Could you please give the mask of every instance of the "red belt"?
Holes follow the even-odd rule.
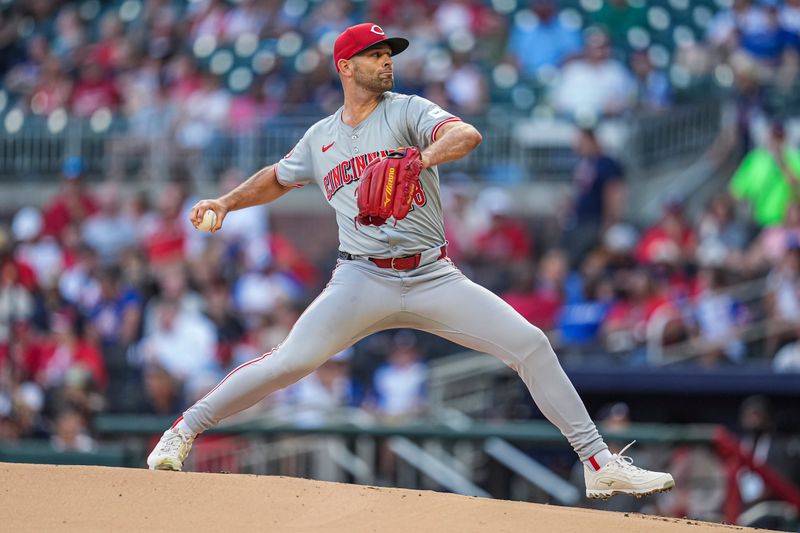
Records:
[[[410,270],[418,267],[421,261],[422,253],[414,255],[396,258],[367,258],[372,262],[381,268],[390,268],[399,271]],[[437,261],[447,256],[447,250],[446,245],[443,245],[439,255],[436,259]],[[343,259],[353,259],[356,257],[344,252],[339,252],[339,257]]]

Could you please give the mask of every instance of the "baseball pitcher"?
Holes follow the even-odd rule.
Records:
[[[328,285],[303,313],[283,343],[267,353],[236,368],[166,430],[147,460],[150,469],[180,470],[196,436],[275,391],[300,380],[337,353],[372,333],[393,328],[413,328],[433,333],[477,351],[496,356],[520,375],[542,413],[562,432],[584,464],[587,497],[606,498],[619,493],[646,495],[671,489],[675,484],[670,474],[639,469],[628,456],[611,454],[560,364],[546,336],[497,296],[466,278],[447,257],[437,166],[466,156],[482,142],[478,130],[422,97],[393,93],[393,58],[410,44],[405,38],[387,37],[379,25],[364,23],[347,28],[335,41],[334,58],[344,91],[344,104],[337,112],[313,125],[282,160],[259,171],[233,191],[217,199],[197,202],[191,213],[193,224],[199,225],[208,209],[217,215],[213,231],[221,229],[227,212],[274,201],[294,188],[314,184],[319,187],[336,213],[340,243],[339,260]]]

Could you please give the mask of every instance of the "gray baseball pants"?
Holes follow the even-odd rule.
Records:
[[[412,328],[432,333],[476,351],[491,354],[516,371],[525,383],[539,409],[562,432],[581,459],[586,460],[607,447],[573,386],[564,372],[548,340],[542,331],[528,322],[503,300],[485,288],[469,280],[447,259],[436,260],[439,249],[425,252],[418,268],[406,271],[379,268],[367,259],[339,260],[328,285],[300,317],[283,343],[270,352],[235,369],[210,392],[185,412],[182,418],[191,430],[199,433],[214,426],[221,420],[253,405],[266,396],[299,380],[313,371],[335,354],[373,333],[393,328]]]

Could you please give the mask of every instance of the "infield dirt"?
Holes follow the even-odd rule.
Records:
[[[384,533],[451,532],[634,533],[719,533],[758,531],[746,528],[667,518],[460,496],[438,492],[370,487],[282,477],[223,474],[152,472],[142,469],[14,464],[0,463],[0,531],[101,531],[105,532],[188,531],[192,533],[242,531],[338,533],[373,532]]]

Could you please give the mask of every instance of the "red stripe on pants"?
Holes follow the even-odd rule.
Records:
[[[201,398],[200,402],[207,397],[220,387],[222,384],[236,372],[249,365],[257,362],[262,360],[274,352],[280,345],[279,345],[274,348],[268,352],[257,358],[242,364],[230,372],[221,382],[205,395]]]

